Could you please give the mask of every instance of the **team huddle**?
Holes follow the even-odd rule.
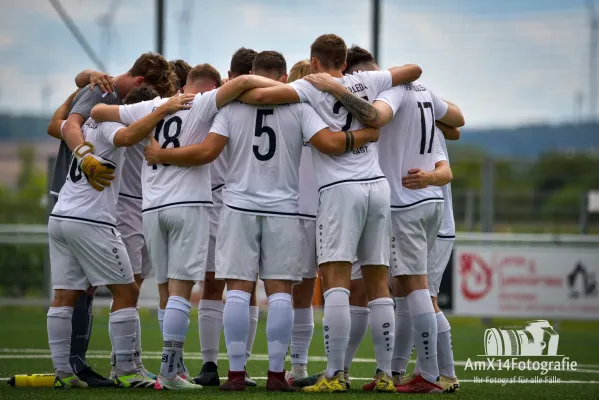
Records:
[[[141,55],[129,71],[113,78],[98,72],[85,70],[76,77],[78,89],[57,109],[48,127],[49,134],[61,140],[51,192],[57,201],[48,221],[49,244],[54,298],[47,315],[48,336],[56,377],[55,388],[108,386],[196,391],[204,386],[219,386],[220,391],[242,391],[255,384],[246,371],[257,329],[256,280],[262,279],[268,300],[266,335],[268,346],[267,391],[346,392],[350,385],[350,365],[370,326],[377,368],[373,380],[362,387],[367,392],[439,393],[459,390],[451,347],[450,325],[436,303],[440,284],[455,238],[450,185],[452,178],[444,139],[457,140],[465,120],[458,107],[434,94],[419,80],[422,70],[414,64],[381,70],[369,52],[355,45],[348,49],[343,39],[331,33],[318,37],[310,48],[310,58],[295,64],[289,72],[282,53],[241,48],[233,55],[227,80],[207,63],[192,68],[182,60],[168,62],[155,52]],[[159,287],[158,319],[163,339],[162,363],[157,376],[146,369],[142,363],[141,328],[137,303],[142,282],[153,274]],[[112,348],[110,378],[101,376],[88,366],[85,357],[91,331],[94,291],[104,285],[112,292],[109,332]],[[324,301],[323,325],[327,364],[325,371],[308,376],[308,351],[314,328],[312,302],[317,278],[321,279]],[[184,364],[183,347],[188,331],[192,289],[197,281],[202,287],[198,313],[203,368],[194,378]],[[228,379],[221,385],[217,364],[220,338],[224,330],[229,366]],[[407,368],[414,347],[418,355],[415,370],[408,374]],[[285,357],[290,353],[292,370],[284,371]]]

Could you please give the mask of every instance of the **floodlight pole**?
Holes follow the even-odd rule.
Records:
[[[372,44],[371,48],[372,54],[377,63],[380,63],[379,56],[380,27],[380,16],[381,4],[380,0],[372,0],[372,34],[371,41],[372,39]]]
[[[165,17],[165,0],[156,0],[156,50],[159,54],[164,55],[164,39]]]

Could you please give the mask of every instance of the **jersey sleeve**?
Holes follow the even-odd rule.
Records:
[[[91,109],[96,105],[101,103],[108,104],[113,104],[114,102],[110,95],[105,96],[98,85],[94,90],[89,90],[89,86],[82,89],[83,93],[72,107],[68,115],[74,114],[78,114],[84,117],[85,121],[89,118],[91,114]]]
[[[328,126],[311,106],[307,104],[300,104],[300,118],[303,137],[305,141],[309,141],[315,134],[324,129],[329,127]]]
[[[214,118],[211,129],[210,128],[210,133],[214,133],[222,136],[229,137],[230,133],[229,132],[229,117],[230,106],[227,105],[218,112]]]
[[[289,84],[297,93],[300,99],[300,102],[309,102],[310,98],[310,93],[317,90],[312,84],[303,79],[299,79]]]
[[[368,78],[372,90],[377,94],[392,88],[392,79],[391,74],[387,69],[382,71],[371,71],[363,72]]]
[[[402,105],[407,95],[407,91],[405,85],[400,85],[384,91],[374,100],[377,101],[381,101],[389,105],[393,112],[393,117]]]
[[[447,112],[449,106],[448,105],[445,101],[432,92],[429,91],[430,94],[432,99],[434,116],[435,116],[436,121],[444,117]]]
[[[126,125],[130,125],[140,119],[144,117],[152,112],[154,108],[154,100],[150,100],[132,104],[119,106],[119,113],[121,122]]]
[[[214,90],[201,94],[197,94],[193,101],[192,110],[193,116],[203,122],[209,121],[216,116],[219,111],[216,102],[216,95],[219,89],[214,89]]]
[[[112,145],[114,145],[114,139],[118,131],[127,127],[121,123],[109,122],[104,122],[100,124],[100,134],[106,141]]]
[[[435,164],[441,161],[448,161],[446,155],[440,142],[440,135],[442,135],[442,133],[439,129],[435,128],[435,136],[433,140],[433,163]]]

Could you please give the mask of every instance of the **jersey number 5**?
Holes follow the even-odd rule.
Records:
[[[431,135],[427,153],[431,153],[432,149],[434,135],[435,125],[435,121],[433,108],[431,102],[423,102],[425,103],[418,102],[418,107],[420,111],[421,119],[421,133],[420,154],[425,154],[426,142],[426,124],[425,113],[424,109],[428,108],[430,111],[432,120],[431,131]]]
[[[155,131],[155,138],[157,142],[161,142],[160,138],[161,132],[164,139],[161,145],[162,148],[167,148],[171,143],[173,148],[177,148],[181,146],[178,138],[181,132],[182,122],[181,117],[175,116],[167,120],[161,120],[157,125]],[[174,122],[175,126],[175,133],[171,135],[171,126]],[[153,171],[157,169],[157,165],[153,165],[152,167]],[[165,166],[169,166],[169,164],[162,164]]]
[[[346,120],[346,124],[342,127],[341,131],[346,131],[350,129],[353,120],[353,116],[349,111],[347,114]],[[337,115],[338,114],[340,113],[341,108],[345,108],[341,102],[342,101],[337,101],[333,106],[333,113]],[[366,101],[368,101],[368,97],[366,96],[362,96],[361,98]]]
[[[258,145],[253,145],[253,152],[256,158],[261,161],[265,161],[269,160],[274,156],[276,149],[276,134],[274,130],[270,127],[264,124],[264,117],[268,115],[273,115],[274,111],[273,109],[258,109],[257,113],[254,136],[257,137],[261,137],[263,133],[267,134],[269,143],[268,147],[268,151],[264,154],[260,153]]]

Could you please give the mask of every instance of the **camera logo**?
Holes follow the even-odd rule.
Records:
[[[510,328],[492,328],[485,331],[484,338],[485,354],[488,356],[557,356],[559,336],[547,320],[526,321],[524,327]]]

